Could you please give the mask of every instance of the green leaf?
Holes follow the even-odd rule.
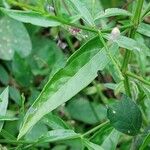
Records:
[[[100,104],[93,102],[89,102],[88,99],[84,98],[77,98],[79,97],[75,98],[71,101],[69,103],[67,106],[67,109],[72,118],[89,124],[94,124],[99,122],[103,120],[104,118],[105,120],[106,114],[106,110],[104,106]],[[77,112],[79,113],[76,113]]]
[[[79,138],[81,137],[80,134],[75,133],[73,130],[59,129],[57,130],[53,130],[48,132],[47,134],[40,138],[39,142],[42,143],[53,142],[65,140]]]
[[[43,119],[43,122],[49,126],[50,128],[55,130],[58,129],[69,129],[70,128],[69,125],[66,124],[62,119],[57,116],[50,113],[51,114],[46,115]]]
[[[95,20],[102,18],[110,17],[115,16],[131,16],[133,15],[129,12],[123,9],[115,8],[108,8],[110,9],[106,9],[105,11],[98,12],[100,13],[96,15]]]
[[[18,89],[14,87],[9,87],[10,98],[19,105],[21,106],[21,96]]]
[[[42,136],[46,134],[47,134],[48,130],[47,126],[41,122],[40,122],[36,124],[28,134],[26,134],[25,139],[25,140],[30,141],[34,141],[32,142],[36,141]]]
[[[0,102],[0,114],[1,116],[5,116],[6,114],[8,103],[8,90],[9,92],[8,86],[0,95],[0,100],[1,98],[2,102]],[[0,132],[3,127],[3,123],[5,122],[1,121],[0,124]]]
[[[101,145],[102,145],[105,140],[109,135],[109,133],[110,135],[113,129],[114,129],[110,124],[109,122],[108,124],[106,124],[96,132],[94,134],[90,139],[91,139],[91,142]]]
[[[31,51],[32,47],[32,46],[29,35],[26,29],[23,24],[19,22],[8,17],[2,17],[2,19],[0,19],[0,53],[0,58],[6,60],[11,60],[13,58],[15,51],[19,54],[20,54],[21,57],[25,57],[29,55]]]
[[[84,140],[84,142],[85,146],[89,149],[87,150],[104,150],[102,147],[87,140]]]
[[[0,81],[5,85],[7,85],[9,82],[9,76],[5,68],[1,65],[0,66]]]
[[[139,51],[137,52],[142,51],[149,51],[149,48],[142,43],[140,43],[137,41],[133,39],[129,38],[125,36],[121,36],[121,34],[118,38],[114,39],[113,38],[111,34],[105,34],[104,37],[109,41],[115,42],[121,47],[126,49],[136,51],[134,52]]]
[[[61,49],[58,47],[54,41],[50,40],[47,38],[43,38],[40,36],[35,35],[33,39],[32,37],[33,45],[32,54],[28,59],[28,61],[31,67],[33,75],[46,75],[50,73],[48,72],[51,72],[50,76],[53,76],[59,69],[64,67],[66,62],[65,56]]]
[[[117,145],[120,135],[120,133],[114,129],[115,130],[111,130],[113,131],[108,135],[107,136],[103,143],[102,143],[101,147],[105,150],[116,150]]]
[[[15,78],[18,82],[20,84],[23,86],[27,87],[27,86],[31,85],[32,81],[32,76],[33,78],[31,71],[31,69],[26,59],[23,59],[16,53],[14,56],[12,64],[12,72]]]
[[[20,131],[19,138],[21,138],[27,131],[46,114],[50,112],[59,106],[67,101],[75,95],[93,81],[97,75],[97,71],[99,70],[103,70],[108,63],[109,63],[109,59],[104,48],[102,48],[103,46],[99,39],[98,37],[94,38],[88,42],[83,46],[74,54],[71,57],[67,62],[66,66],[55,74],[51,80],[47,83],[42,92],[38,98],[30,108],[26,114],[22,128]],[[114,44],[115,45],[112,45],[110,49],[110,53],[112,53],[112,57],[115,54],[118,49],[118,45]]]
[[[10,17],[16,20],[26,23],[30,23],[34,25],[45,27],[52,27],[61,25],[61,22],[57,20],[55,16],[45,16],[37,12],[31,11],[24,11],[16,10],[8,9],[0,8],[1,11],[6,14]]]
[[[92,142],[99,144],[104,150],[116,150],[116,149],[119,139],[121,133],[114,129],[110,124],[107,124],[104,126],[97,132],[92,136]]]
[[[140,150],[145,150],[145,147],[149,145],[150,141],[150,132],[144,139],[139,149]]]
[[[89,11],[85,5],[85,3],[84,3],[79,0],[69,0],[73,5],[74,7],[79,13],[82,17],[85,22],[92,26],[94,26],[95,25],[94,20],[92,16]]]
[[[124,95],[121,100],[122,101],[114,103],[112,106],[109,106],[107,113],[108,118],[113,127],[119,131],[129,135],[133,136],[138,134],[142,124],[142,117],[140,109],[138,107],[133,100],[128,97]]]
[[[149,24],[141,23],[138,28],[137,31],[142,34],[146,36],[150,37],[150,25]]]

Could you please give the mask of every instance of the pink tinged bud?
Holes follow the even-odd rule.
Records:
[[[70,33],[75,36],[76,35],[81,32],[81,30],[77,28],[69,28]]]

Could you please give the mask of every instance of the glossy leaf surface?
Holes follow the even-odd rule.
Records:
[[[20,131],[19,138],[20,138],[35,124],[46,114],[50,112],[71,98],[84,88],[93,81],[97,75],[97,71],[99,70],[103,70],[108,63],[109,59],[99,39],[100,38],[94,38],[88,42],[83,46],[74,54],[71,57],[68,61],[65,67],[56,73],[53,78],[49,81],[48,82],[39,96],[32,106],[31,106],[26,115],[24,119],[24,122],[21,130]],[[118,45],[114,44],[110,49],[110,52],[114,55],[118,48]]]
[[[109,106],[107,113],[108,118],[113,127],[119,131],[129,135],[133,136],[137,134],[138,134],[142,124],[142,117],[140,109],[138,107],[133,100],[126,96],[123,96],[122,100],[119,102],[114,103],[112,106]]]

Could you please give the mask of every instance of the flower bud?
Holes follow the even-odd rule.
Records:
[[[120,35],[120,31],[118,27],[117,27],[113,28],[113,29],[111,33],[111,37],[110,37],[112,41],[116,40]]]

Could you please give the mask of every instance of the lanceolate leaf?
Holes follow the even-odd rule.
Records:
[[[133,15],[129,12],[123,9],[115,8],[111,8],[107,9],[105,11],[101,11],[96,17],[95,20],[97,19],[109,17],[116,16],[131,16]]]
[[[99,39],[99,38],[96,37],[88,42],[83,46],[73,55],[71,57],[68,61],[65,67],[55,74],[53,78],[47,83],[40,95],[34,103],[30,108],[25,116],[23,125],[20,131],[19,138],[20,138],[35,124],[46,114],[50,112],[71,98],[84,88],[93,81],[97,75],[97,71],[99,70],[103,70],[108,63],[109,59]],[[110,51],[112,53],[112,57],[115,54],[119,46],[115,44],[111,46]]]
[[[113,127],[122,132],[126,134],[134,136],[134,135],[138,134],[141,127],[142,121],[142,117],[140,109],[138,107],[133,100],[132,100],[128,97],[127,96],[123,96],[122,100],[119,102],[114,103],[113,105],[108,108],[108,110],[107,114],[111,124],[112,124]]]
[[[89,25],[94,26],[94,18],[93,20],[92,16],[87,8],[86,9],[85,3],[84,3],[79,0],[69,0],[73,5],[78,12],[79,12],[82,17]]]
[[[43,143],[48,142],[53,142],[65,140],[77,138],[80,138],[81,137],[80,134],[75,133],[73,130],[59,129],[57,130],[53,130],[48,132],[47,134],[40,138],[39,142]]]
[[[50,113],[43,118],[43,122],[52,129],[56,130],[57,129],[70,129],[69,125],[62,120],[62,119],[57,116]]]
[[[140,52],[145,51],[149,51],[149,48],[145,45],[142,43],[140,43],[135,40],[125,36],[120,35],[118,38],[114,39],[113,38],[111,34],[105,34],[104,37],[111,42],[116,42],[120,47],[125,48],[129,50],[138,51],[142,51]]]
[[[0,103],[0,116],[5,116],[6,114],[8,103],[8,88],[7,88],[0,94],[0,98],[2,101]],[[3,126],[3,123],[5,122],[1,121],[0,122],[0,132]]]
[[[149,24],[141,23],[140,26],[139,26],[137,31],[142,34],[146,36],[150,37],[150,25]]]
[[[50,27],[57,26],[61,25],[61,22],[58,21],[55,17],[56,16],[45,16],[39,13],[31,11],[25,11],[15,10],[0,8],[0,10],[6,14],[10,17],[19,21],[26,23],[30,23],[34,25],[45,27]]]

